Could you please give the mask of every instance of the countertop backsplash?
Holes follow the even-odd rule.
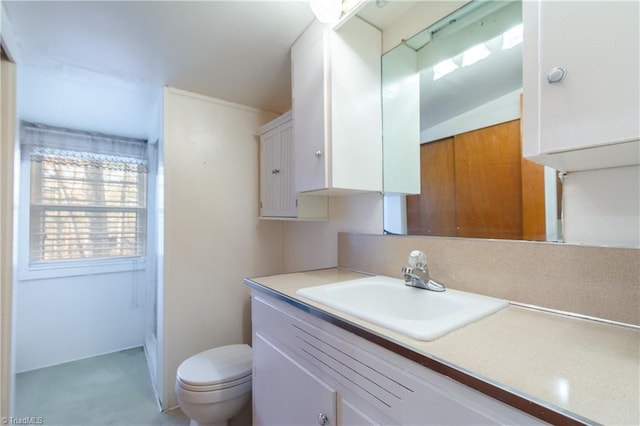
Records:
[[[425,252],[431,276],[451,288],[508,299],[515,302],[640,326],[640,249],[599,247],[552,243],[503,240],[490,240],[435,237],[375,235],[347,233],[340,233],[338,240],[338,266],[346,269],[401,278],[400,268],[406,264],[409,253],[416,249]]]

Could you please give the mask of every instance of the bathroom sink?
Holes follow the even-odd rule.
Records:
[[[311,300],[421,341],[432,341],[450,332],[505,308],[509,303],[505,300],[449,289],[443,292],[435,292],[404,285],[404,280],[383,276],[373,276],[348,281],[300,289],[297,294]]]

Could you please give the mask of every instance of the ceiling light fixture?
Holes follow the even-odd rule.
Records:
[[[318,20],[323,23],[337,23],[341,17],[342,11],[342,0],[310,0],[309,2],[312,11]]]

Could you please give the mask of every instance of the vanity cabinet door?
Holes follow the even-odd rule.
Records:
[[[295,185],[298,192],[316,192],[326,195],[382,190],[382,122],[381,99],[381,32],[359,18],[354,17],[337,30],[316,21],[304,32],[292,47],[291,53],[292,67],[292,97],[294,124],[295,156]]]
[[[273,343],[256,332],[253,342],[253,358],[254,362],[253,379],[253,412],[255,425],[293,426],[320,425],[328,426],[337,424],[336,415],[336,391],[291,358]]]
[[[636,1],[561,2],[549,1],[532,1],[523,3],[524,40],[523,153],[556,168],[569,171],[638,164],[640,131],[640,4]],[[561,154],[572,151],[573,155]]]
[[[376,426],[384,423],[377,422],[348,401],[344,399],[341,400],[340,409],[341,414],[340,417],[340,426]]]

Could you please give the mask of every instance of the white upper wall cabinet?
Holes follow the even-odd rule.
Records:
[[[560,170],[569,171],[584,170],[640,164],[640,3],[636,1],[569,2],[528,1],[523,4],[524,42],[523,153],[525,157]]]
[[[280,117],[282,122],[260,136],[260,216],[273,216],[296,217],[295,191],[293,189],[293,172],[292,168],[293,140],[293,132],[290,114]]]
[[[294,150],[293,125],[290,111],[258,129],[260,137],[260,217],[264,219],[275,219],[326,220],[328,216],[328,205],[326,197],[296,193],[294,182],[294,164],[293,160]]]
[[[295,187],[298,192],[316,191],[320,195],[335,195],[357,192],[382,191],[382,125],[381,96],[381,32],[377,29],[359,18],[354,17],[337,30],[316,21],[305,31],[292,47],[292,81],[295,158]]]

